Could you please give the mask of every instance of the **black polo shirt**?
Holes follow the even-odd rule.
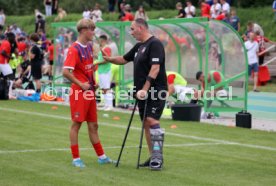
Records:
[[[158,39],[153,36],[143,43],[138,43],[126,54],[122,57],[127,61],[133,61],[134,63],[134,82],[135,90],[138,91],[142,89],[145,83],[146,79],[146,78],[149,74],[152,65],[157,64],[161,65],[160,66],[160,70],[154,82],[151,86],[152,87],[156,90],[158,91],[163,90],[167,90],[167,80],[165,66],[165,52],[164,48],[162,44]]]

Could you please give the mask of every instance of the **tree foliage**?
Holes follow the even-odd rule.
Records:
[[[34,13],[34,9],[38,9],[43,12],[44,12],[43,0],[0,0],[0,8],[4,9],[6,15],[29,15]],[[65,9],[69,13],[78,13],[82,12],[85,8],[89,8],[89,9],[93,8],[96,3],[99,3],[102,7],[102,11],[107,11],[107,0],[59,0],[59,6]],[[177,2],[185,3],[185,0],[134,0],[136,1],[127,0],[127,3],[131,4],[131,5],[135,11],[140,5],[144,5],[147,10],[151,10],[174,9]],[[272,0],[232,0],[232,4],[244,8],[248,7],[252,7],[272,5]],[[199,1],[200,0],[192,0],[192,3],[197,6]]]

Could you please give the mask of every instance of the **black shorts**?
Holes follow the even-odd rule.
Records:
[[[263,55],[261,56],[259,56],[259,65],[263,65],[264,61],[264,57],[266,56]]]
[[[53,65],[53,60],[50,60],[49,63],[51,65]]]
[[[32,65],[31,68],[31,74],[34,80],[40,80],[42,77],[42,68],[41,70],[42,66],[40,65]]]
[[[163,99],[151,100],[153,99],[148,99],[146,111],[146,117],[150,117],[155,119],[158,120],[161,118],[163,111],[163,110],[165,106],[166,100],[164,97]],[[141,121],[143,120],[144,110],[145,104],[145,100],[139,100],[138,103],[139,113]]]

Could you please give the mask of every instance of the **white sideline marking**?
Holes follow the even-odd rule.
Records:
[[[24,153],[41,152],[58,151],[70,151],[70,148],[51,148],[49,149],[33,149],[15,150],[0,150],[0,154],[7,154]],[[171,147],[182,147],[199,146],[207,146],[220,145],[225,143],[187,143],[185,144],[168,144],[164,145],[164,148]],[[122,147],[120,146],[112,146],[108,147],[104,147],[104,149],[119,149]],[[93,148],[91,147],[89,148],[81,148],[79,149],[83,151],[88,150],[93,150]],[[138,146],[126,146],[123,148],[138,148]],[[143,148],[146,148],[144,145]]]
[[[250,144],[246,144],[237,142],[222,140],[217,139],[209,138],[202,137],[189,135],[174,133],[170,132],[166,132],[166,135],[174,136],[182,138],[194,139],[195,140],[207,141],[211,142],[220,143],[231,145],[235,145],[245,147],[259,149],[272,151],[276,151],[276,148],[267,146],[256,145]],[[3,108],[0,107],[0,110],[6,111],[13,112],[28,114],[45,117],[57,119],[68,120],[72,120],[68,117],[66,117],[48,114],[38,113],[13,109]],[[118,128],[124,128],[125,130],[126,126],[124,125],[114,124],[110,124],[102,122],[99,124],[101,125]],[[131,129],[136,130],[141,130],[141,128],[135,127],[131,127]]]

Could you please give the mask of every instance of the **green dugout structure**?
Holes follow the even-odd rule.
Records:
[[[206,91],[220,87],[227,87],[228,95],[220,98],[216,97],[210,102],[205,94],[202,102],[205,112],[235,112],[243,110],[247,110],[247,96],[248,66],[247,53],[242,40],[237,32],[229,25],[221,21],[209,20],[206,18],[192,18],[190,19],[178,19],[152,20],[148,21],[149,28],[153,35],[161,40],[165,48],[166,56],[166,69],[181,74],[187,81],[189,87],[193,87],[197,89],[201,88],[199,83],[195,77],[197,71],[201,70],[205,74],[214,70],[220,71],[224,75],[224,80],[215,86],[209,86],[207,75],[205,78]],[[69,22],[67,23],[53,23],[55,40],[54,81],[53,86],[56,88],[69,86],[68,82],[61,76],[62,68],[69,45],[77,39],[76,22]],[[112,55],[122,55],[129,51],[134,46],[137,41],[130,35],[130,22],[97,22],[96,36],[94,42],[97,43],[99,35],[106,34],[110,40],[109,44],[112,50]],[[132,86],[133,78],[133,64],[131,62],[123,66],[113,68],[116,73],[112,73],[117,84],[116,89],[116,104],[124,104],[131,101],[123,99],[119,94],[124,90],[128,90]]]

